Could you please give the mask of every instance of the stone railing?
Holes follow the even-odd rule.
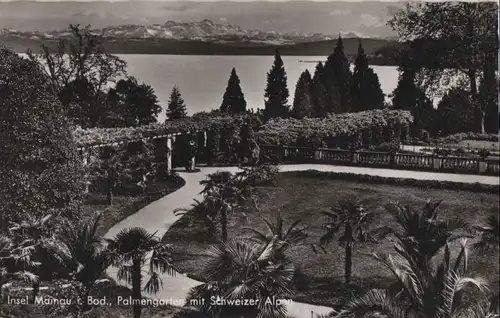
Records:
[[[262,159],[265,160],[277,161],[284,164],[295,163],[309,163],[343,165],[412,170],[418,170],[435,171],[453,173],[474,174],[499,175],[500,169],[500,160],[462,157],[441,156],[418,154],[379,152],[365,151],[354,151],[338,149],[330,149],[322,148],[316,149],[303,147],[283,146],[268,146],[264,145],[260,146]]]

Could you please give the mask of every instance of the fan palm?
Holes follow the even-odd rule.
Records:
[[[200,182],[200,184],[204,187],[200,194],[204,195],[206,202],[212,206],[216,215],[220,226],[221,238],[223,242],[227,241],[228,235],[227,233],[228,217],[235,207],[244,203],[246,199],[250,197],[248,186],[242,181],[242,177],[239,175],[236,176],[229,172],[219,172],[208,175],[207,179]]]
[[[3,234],[0,234],[0,304],[2,301],[2,290],[4,285],[12,280],[19,280],[31,283],[32,284],[38,280],[38,276],[31,272],[35,265],[31,259],[31,255],[35,247],[27,242],[21,245],[16,245],[13,239]]]
[[[425,205],[421,210],[416,210],[407,205],[402,205],[398,203],[392,203],[386,206],[386,210],[394,217],[398,224],[402,227],[403,231],[399,231],[389,227],[383,227],[376,230],[380,239],[390,234],[394,235],[408,251],[413,250],[412,255],[417,258],[416,263],[425,264],[441,250],[448,243],[467,236],[468,224],[460,218],[444,221],[438,218],[438,208],[442,201],[432,201],[428,200]]]
[[[59,238],[56,224],[53,215],[49,214],[44,216],[38,217],[25,218],[21,223],[14,223],[10,230],[16,243],[22,246],[30,246],[33,250],[32,256],[33,264],[36,265],[32,270],[39,275],[39,280],[34,281],[32,296],[34,300],[39,292],[40,280],[46,279],[49,280],[53,278],[54,274],[58,274],[57,267],[62,270],[67,264],[67,260],[71,258],[69,250],[66,244]]]
[[[112,259],[108,250],[104,247],[102,237],[96,234],[101,220],[101,214],[97,214],[79,224],[74,225],[69,223],[64,231],[64,239],[71,255],[72,266],[75,270],[74,275],[76,281],[82,284],[84,288],[83,293],[84,304],[83,311],[90,309],[86,301],[87,297],[95,286],[97,282],[104,274],[106,270],[111,264]]]
[[[406,251],[404,245],[399,240],[395,243],[396,255],[379,255],[375,254],[375,258],[393,274],[397,282],[394,286],[386,290],[372,290],[360,297],[349,302],[336,317],[356,317],[370,313],[378,313],[393,318],[405,317],[412,318],[429,318],[490,317],[488,313],[484,315],[477,315],[481,312],[472,310],[483,307],[480,302],[469,304],[463,303],[463,295],[468,287],[476,287],[481,293],[488,290],[487,282],[481,277],[474,278],[465,276],[467,265],[467,243],[465,239],[461,243],[461,249],[454,263],[450,262],[450,252],[449,245],[445,244],[444,259],[433,269],[429,261],[423,270],[422,264],[416,264],[415,258],[411,255],[415,250]]]
[[[242,229],[251,232],[251,239],[262,244],[268,244],[275,238],[277,238],[278,254],[283,257],[288,249],[306,244],[308,236],[306,232],[306,227],[298,227],[302,220],[295,220],[287,229],[284,225],[284,220],[280,214],[277,215],[275,223],[271,223],[269,220],[263,219],[267,229],[267,233],[264,233],[252,228],[246,227]]]
[[[210,234],[217,233],[217,222],[218,224],[216,206],[212,200],[208,199],[201,201],[195,199],[193,204],[188,208],[179,208],[174,210],[174,214],[178,216],[187,216],[189,219],[189,226],[193,226],[197,223],[203,225],[207,230]]]
[[[474,244],[474,248],[478,250],[482,253],[486,252],[492,248],[498,248],[500,244],[500,232],[499,215],[497,211],[493,211],[490,215],[487,220],[487,226],[475,226],[474,229],[479,233],[480,237],[480,241]]]
[[[148,233],[145,229],[136,227],[122,230],[118,233],[114,239],[108,239],[108,248],[112,254],[113,265],[119,268],[118,273],[118,279],[126,281],[132,285],[132,296],[134,300],[133,309],[134,317],[139,318],[141,314],[142,307],[140,302],[142,298],[142,282],[143,276],[142,269],[147,263],[149,266],[148,274],[150,277],[144,286],[144,290],[150,293],[157,293],[163,283],[160,277],[160,273],[167,273],[170,275],[175,275],[175,269],[172,258],[172,253],[170,245],[164,244],[156,237],[155,233]]]
[[[282,317],[286,314],[286,309],[283,304],[273,303],[271,299],[279,299],[291,293],[294,267],[287,259],[276,260],[276,248],[278,240],[275,238],[266,245],[241,240],[231,240],[212,247],[209,251],[210,259],[206,265],[203,275],[207,278],[207,282],[192,289],[188,297],[188,303],[192,299],[203,299],[200,305],[202,311],[206,317],[232,317],[232,316],[257,318]],[[253,304],[244,304],[230,303],[230,301],[245,300],[254,300]],[[212,304],[214,300],[221,301],[216,305]]]
[[[353,199],[339,200],[338,206],[333,206],[330,211],[321,212],[326,217],[326,221],[323,226],[325,230],[324,234],[320,239],[319,244],[324,250],[324,246],[338,239],[340,245],[344,247],[345,253],[345,280],[346,284],[350,284],[352,273],[352,249],[355,242],[365,242],[372,241],[369,231],[374,215],[372,212],[367,212],[359,201]]]

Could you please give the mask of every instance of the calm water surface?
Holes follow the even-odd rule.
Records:
[[[170,92],[174,85],[178,85],[190,114],[200,111],[207,111],[220,106],[230,73],[232,68],[235,67],[241,82],[242,89],[246,99],[248,108],[263,108],[264,102],[263,96],[266,83],[266,76],[273,62],[273,56],[198,56],[176,55],[120,55],[121,58],[128,62],[128,74],[153,87],[160,101],[161,105],[165,108],[168,102]],[[293,97],[297,80],[303,70],[308,69],[313,72],[316,64],[300,62],[298,61],[311,61],[326,60],[326,57],[310,56],[284,56],[283,58],[288,78],[288,84],[290,95],[289,103],[293,103]],[[379,77],[383,91],[386,95],[392,93],[397,84],[398,77],[397,66],[372,66]],[[165,117],[164,112],[158,118],[162,121]]]

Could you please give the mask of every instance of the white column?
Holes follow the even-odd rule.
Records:
[[[174,137],[168,136],[170,137],[167,137],[166,145],[167,151],[166,149],[167,157],[167,173],[170,173],[172,170],[172,140],[173,138],[175,142],[175,137]]]
[[[90,184],[89,180],[89,176],[88,169],[90,158],[90,153],[89,149],[85,147],[85,148],[82,149],[83,160],[84,176],[84,183],[85,185],[84,192],[86,195],[89,191],[89,184]]]

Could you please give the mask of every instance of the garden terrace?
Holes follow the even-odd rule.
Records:
[[[379,144],[385,142],[404,141],[408,140],[409,127],[413,120],[410,111],[392,110],[384,109],[359,112],[330,115],[326,118],[283,119],[274,119],[263,125],[256,135],[259,144],[274,145],[302,146],[340,148],[344,149],[369,144]]]
[[[265,145],[261,146],[261,160],[268,160],[285,164],[308,163],[319,164],[327,164],[349,166],[358,166],[380,168],[387,168],[407,170],[432,171],[467,174],[483,174],[497,176],[500,172],[500,161],[497,159],[492,159],[475,157],[440,156],[434,155],[409,153],[387,152],[363,151],[355,151],[340,149],[317,148],[290,146],[276,146]]]
[[[324,221],[320,213],[337,204],[339,200],[354,197],[362,201],[366,210],[376,214],[372,228],[374,229],[386,226],[400,230],[392,215],[383,208],[386,203],[397,201],[417,209],[421,209],[427,200],[444,200],[438,208],[440,219],[449,220],[460,217],[475,225],[483,225],[492,211],[498,211],[499,198],[497,194],[498,186],[487,186],[470,189],[470,185],[432,181],[387,178],[356,175],[349,176],[313,171],[280,173],[273,184],[262,184],[257,186],[255,193],[255,203],[258,208],[250,210],[245,206],[230,215],[228,225],[228,238],[251,236],[251,232],[241,231],[247,227],[266,233],[263,218],[275,223],[278,211],[283,218],[286,229],[292,222],[301,219],[301,226],[307,226],[308,237],[305,246],[297,246],[290,250],[290,256],[298,269],[296,276],[297,292],[292,296],[293,300],[338,307],[351,295],[361,293],[371,288],[386,288],[394,282],[393,277],[389,271],[370,256],[373,251],[380,253],[394,253],[393,244],[389,239],[380,240],[377,244],[367,243],[356,243],[353,252],[353,281],[347,287],[343,282],[344,251],[336,241],[327,247],[327,253],[315,253],[308,243],[317,244],[324,231]],[[205,255],[208,246],[217,241],[202,224],[187,213],[170,228],[164,238],[164,242],[172,243],[176,253],[174,258],[181,271],[187,273],[194,278],[203,281],[201,269],[208,259]],[[473,251],[469,261],[469,268],[471,272],[487,277],[493,289],[498,290],[498,249],[493,249],[484,256],[480,256]],[[451,252],[456,254],[458,244],[453,243]]]

